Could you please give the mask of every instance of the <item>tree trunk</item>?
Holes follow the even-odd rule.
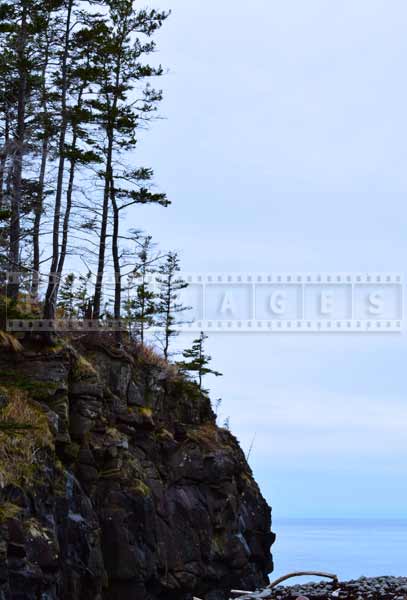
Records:
[[[45,50],[44,60],[41,77],[42,79],[41,100],[41,104],[43,115],[43,137],[41,153],[41,160],[38,187],[37,200],[34,209],[33,238],[33,271],[31,287],[31,294],[34,299],[38,298],[40,262],[40,233],[43,208],[46,166],[48,158],[49,144],[49,131],[46,79],[46,75],[49,59],[49,40],[47,39]]]
[[[103,202],[99,247],[98,264],[93,303],[93,319],[100,319],[100,314],[102,294],[102,289],[104,272],[106,248],[107,229],[109,210],[110,183],[112,178],[112,166],[113,144],[113,135],[111,132],[109,136],[105,173],[104,193]]]
[[[145,287],[146,283],[146,267],[147,266],[143,265],[142,270],[142,281],[141,285],[142,293],[141,302],[140,317],[140,341],[143,346],[144,344],[144,332],[146,313],[146,297],[145,299],[146,289]]]
[[[44,137],[42,146],[40,172],[39,176],[37,201],[34,210],[33,237],[33,269],[31,289],[31,294],[33,298],[38,298],[40,262],[40,236],[41,222],[43,207],[43,201],[45,181],[45,176],[48,153],[49,141],[47,137]]]
[[[60,255],[57,270],[57,281],[56,283],[57,289],[55,293],[57,294],[59,287],[60,277],[62,274],[67,251],[68,237],[70,217],[72,206],[73,186],[76,167],[76,161],[73,157],[70,161],[70,165],[68,183],[66,198],[66,205],[63,223],[62,238]],[[74,135],[71,148],[74,152],[76,148],[77,137],[75,133]]]
[[[115,195],[114,182],[112,177],[110,188],[110,194],[113,211],[113,221],[112,244],[112,252],[115,277],[114,311],[114,317],[117,321],[120,319],[121,307],[121,273],[119,251],[118,243],[119,235],[119,210],[117,204]]]
[[[0,156],[0,209],[5,208],[4,191],[4,181],[7,161],[9,149],[9,138],[10,132],[9,115],[8,110],[6,107],[4,117],[4,145],[1,151]]]
[[[9,286],[8,292],[12,300],[17,300],[19,291],[19,280],[18,276],[20,257],[20,238],[21,234],[20,225],[20,215],[22,196],[22,178],[23,162],[25,127],[25,117],[27,82],[27,76],[25,60],[27,29],[27,9],[24,3],[22,10],[21,25],[17,43],[17,52],[18,74],[19,79],[18,92],[17,121],[16,134],[14,140],[14,148],[12,178],[11,211],[10,234],[10,245],[9,256],[10,270],[15,272],[17,276]]]
[[[104,191],[100,237],[99,247],[98,266],[93,303],[93,319],[100,319],[100,313],[105,262],[107,229],[109,210],[109,205],[110,189],[113,178],[113,171],[112,167],[113,159],[113,149],[115,126],[119,91],[118,91],[121,75],[122,66],[121,61],[121,55],[119,54],[117,60],[115,71],[114,90],[114,95],[107,119],[106,131],[108,139],[108,146],[106,156],[106,162],[104,178]]]
[[[112,251],[115,282],[114,305],[114,318],[116,322],[116,327],[118,327],[118,321],[120,320],[121,312],[121,294],[122,290],[121,271],[118,240],[119,240],[119,208],[118,208],[115,195],[114,180],[112,175],[110,187],[110,194],[113,212]],[[120,343],[122,337],[120,328],[115,331],[116,342]]]
[[[67,67],[69,51],[69,44],[71,29],[71,20],[73,4],[73,0],[69,0],[67,8],[66,29],[65,28],[64,47],[61,68],[61,127],[58,146],[59,162],[58,166],[57,183],[55,198],[53,227],[52,244],[52,258],[45,300],[44,311],[44,317],[52,320],[55,316],[58,286],[57,270],[59,258],[59,234],[64,175],[65,157],[65,142],[67,127],[67,89],[68,85],[67,78]]]
[[[165,360],[168,360],[169,351],[169,347],[171,328],[171,300],[172,284],[171,275],[168,275],[167,289],[167,293],[165,311],[165,333],[164,352],[164,356]]]
[[[75,154],[77,147],[78,136],[77,125],[73,125],[73,134],[71,146],[71,154],[70,165],[66,198],[66,207],[63,221],[62,240],[59,260],[57,270],[58,279],[57,284],[57,292],[59,288],[59,284],[63,270],[67,252],[70,217],[72,208],[73,190],[74,180],[77,164],[77,159],[75,158]],[[84,81],[78,93],[77,103],[76,107],[79,113],[82,106],[82,100],[85,89],[87,85],[87,81]]]

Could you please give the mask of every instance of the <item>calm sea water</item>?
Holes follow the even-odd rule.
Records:
[[[273,518],[273,529],[277,534],[277,539],[273,549],[275,568],[271,580],[291,571],[304,570],[318,570],[336,573],[342,580],[356,578],[362,576],[380,576],[384,575],[407,576],[407,520],[341,519],[283,519]],[[288,584],[300,583],[302,579],[291,579]],[[308,577],[302,581],[313,579]]]

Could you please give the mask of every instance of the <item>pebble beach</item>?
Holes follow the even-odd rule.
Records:
[[[253,593],[249,595],[235,596],[234,600],[296,600],[304,600],[305,597],[309,600],[407,600],[407,577],[396,577],[384,576],[371,578],[365,577],[344,582],[339,582],[323,581],[316,583],[305,583],[289,586],[279,586],[271,590],[265,590]]]

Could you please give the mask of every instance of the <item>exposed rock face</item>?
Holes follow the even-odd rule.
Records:
[[[196,387],[175,376],[171,369],[145,354],[115,353],[89,340],[76,349],[64,348],[47,352],[27,351],[19,355],[0,356],[0,404],[12,403],[15,393],[29,398],[30,410],[45,411],[53,443],[35,448],[29,473],[0,464],[0,599],[87,600],[190,600],[195,595],[208,600],[225,600],[231,588],[252,589],[263,587],[272,568],[270,551],[273,535],[270,531],[270,510],[260,493],[238,443],[228,431],[218,428],[208,399],[200,394]]]

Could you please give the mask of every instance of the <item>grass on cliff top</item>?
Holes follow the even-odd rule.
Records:
[[[57,388],[59,384],[47,381],[35,381],[18,371],[10,369],[11,370],[2,370],[0,373],[0,386],[6,389],[9,394],[19,391],[28,393],[32,398],[40,401],[49,397],[49,391]]]
[[[49,428],[47,417],[40,408],[31,403],[26,393],[18,390],[11,392],[8,389],[7,394],[9,401],[6,407],[0,410],[0,487],[13,483],[18,485],[29,484],[35,477],[39,466],[38,459],[38,452],[45,448],[53,449],[53,437]],[[14,426],[14,431],[7,431],[7,426],[11,422]],[[2,423],[6,430],[1,431]],[[23,427],[21,431],[17,430],[19,426]]]
[[[18,352],[22,351],[23,347],[17,338],[11,334],[0,329],[0,348],[7,351]]]
[[[175,364],[169,362],[152,347],[148,345],[139,343],[134,343],[133,347],[131,350],[139,364],[151,367],[155,367],[164,371],[166,374],[169,380],[176,379],[180,376],[179,370]]]

